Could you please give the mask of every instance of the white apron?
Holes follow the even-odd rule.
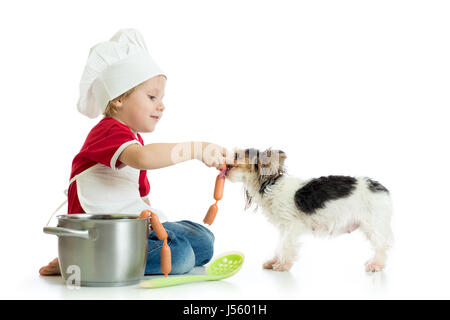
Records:
[[[114,169],[98,163],[93,166],[85,170],[71,179],[69,185],[76,180],[77,195],[81,206],[87,214],[114,214],[118,213],[123,214],[139,215],[144,210],[149,209],[155,212],[158,216],[161,222],[167,221],[165,214],[159,210],[151,207],[140,197],[139,190],[139,180],[140,170],[124,165],[118,169]]]

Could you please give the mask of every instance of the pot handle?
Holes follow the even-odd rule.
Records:
[[[44,227],[43,229],[44,233],[50,234],[58,236],[75,237],[86,239],[91,239],[90,235],[89,234],[89,230],[76,230],[67,228],[55,227]]]

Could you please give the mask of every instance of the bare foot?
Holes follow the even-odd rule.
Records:
[[[44,276],[61,275],[58,259],[58,258],[53,259],[48,265],[41,268],[40,267],[39,274]]]

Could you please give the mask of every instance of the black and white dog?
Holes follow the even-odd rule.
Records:
[[[280,239],[274,258],[262,264],[264,268],[282,271],[289,270],[296,258],[299,247],[297,240],[300,234],[311,233],[318,235],[335,235],[352,232],[358,228],[365,234],[372,245],[375,253],[372,259],[366,262],[366,272],[372,272],[381,271],[385,266],[387,256],[386,251],[391,246],[393,239],[391,227],[392,205],[389,191],[380,183],[365,177],[335,176],[322,177],[305,181],[287,175],[284,166],[286,155],[283,151],[270,149],[263,151],[253,149],[235,150],[233,154],[233,163],[227,162],[226,177],[232,182],[243,182],[246,200],[245,210],[249,208],[253,202],[262,208],[263,214],[279,229]]]

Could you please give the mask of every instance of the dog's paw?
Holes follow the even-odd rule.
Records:
[[[276,258],[273,258],[267,261],[263,264],[263,268],[266,269],[273,269],[273,265],[277,263],[278,263],[278,258],[274,257]]]
[[[276,271],[287,271],[291,268],[293,263],[291,262],[286,262],[280,263],[282,262],[277,262],[272,265],[272,269]]]
[[[377,272],[382,271],[385,267],[386,266],[382,263],[376,260],[370,260],[365,263],[365,271],[368,272]]]

